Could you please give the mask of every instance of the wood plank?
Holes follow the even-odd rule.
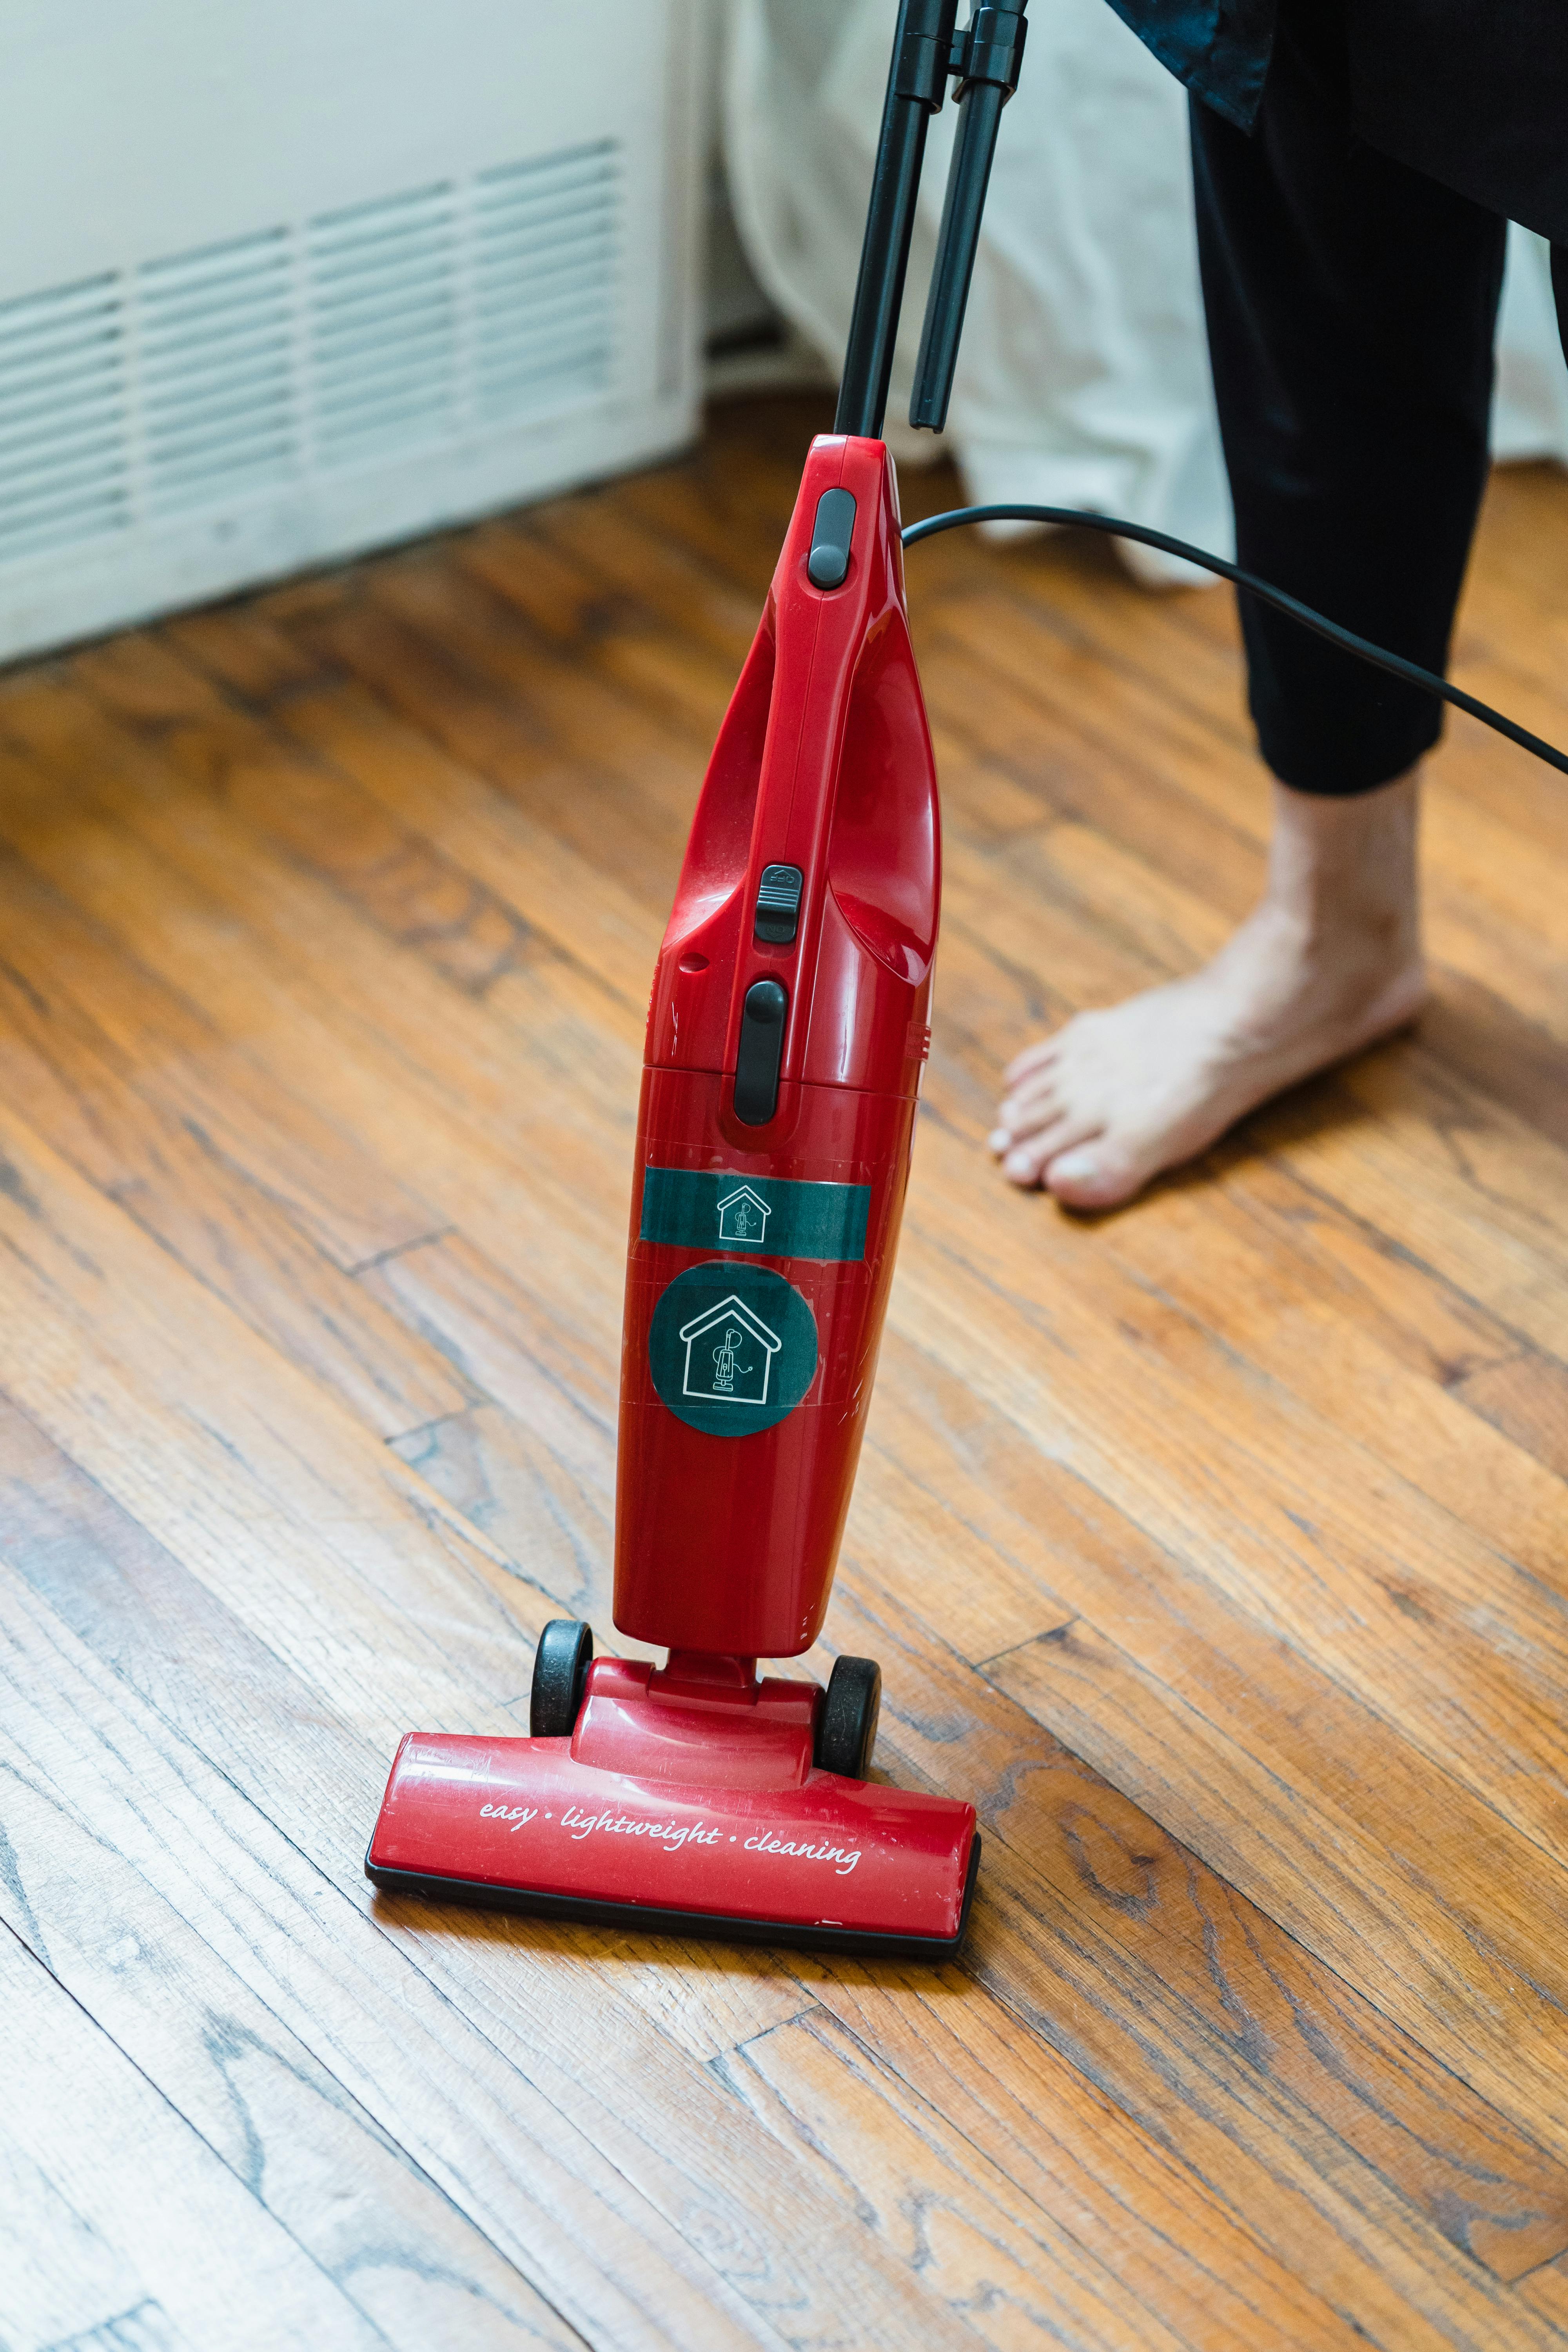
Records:
[[[1568,1479],[1568,1373],[1562,1365],[1531,1350],[1468,1372],[1457,1382],[1454,1393],[1471,1410],[1539,1460],[1560,1479]]]
[[[499,1402],[518,1423],[547,1437],[578,1475],[603,1483],[612,1465],[618,1394],[618,1353],[606,1351],[600,1338],[560,1318],[538,1288],[510,1274],[459,1234],[411,1249],[364,1271],[359,1285],[429,1339],[473,1391]],[[595,1209],[609,1186],[596,1186],[590,1176],[587,1186]]]
[[[1396,1362],[1267,1247],[1225,1217],[1210,1196],[1173,1188],[1151,1216],[1122,1221],[1103,1237],[1102,1247],[1164,1304],[1174,1305],[1255,1370],[1278,1381],[1358,1448],[1363,1446],[1551,1590],[1559,1579],[1568,1508],[1561,1480],[1489,1426],[1481,1428],[1449,1388]],[[1358,1402],[1377,1393],[1381,1409],[1373,1430]],[[1509,1579],[1499,1577],[1492,1586],[1493,1605],[1506,1611]]]
[[[1440,993],[1422,1011],[1419,1031],[1422,1043],[1446,1068],[1458,1074],[1480,1094],[1489,1095],[1561,1149],[1568,1145],[1568,1046],[1536,1023],[1520,1015],[1493,987],[1448,971],[1444,976]]]
[[[994,1557],[1011,1591],[1031,1577],[1038,1587],[1042,1634],[1074,1628],[1075,1659],[1088,1639],[1111,1634],[1143,1674],[1141,1696],[1131,1706],[1067,1702],[1051,1637],[996,1667],[1013,1681],[1027,1661],[1041,1685],[1025,1702],[1054,1731],[1462,2075],[1487,2084],[1489,2097],[1528,2122],[1552,2078],[1568,1982],[1544,1997],[1539,1920],[1560,1896],[1533,1848],[1452,1781],[1433,1786],[1418,1759],[1373,1712],[1270,1635],[1097,1494],[1078,1463],[1053,1461],[926,1349],[891,1340],[871,1442],[946,1508],[946,1581],[916,1582],[910,1597],[959,1651],[993,1623]],[[874,1537],[862,1550],[856,1516],[848,1537],[858,1579],[869,1562],[888,1561],[908,1577],[902,1551]],[[1190,1783],[1179,1759],[1193,1754]]]
[[[0,2324],[9,2343],[40,2347],[95,2332],[163,2352],[201,2352],[202,2347],[336,2347],[368,2352],[387,2341],[298,2242],[175,2112],[6,1927],[0,1926],[0,1997],[7,2024],[7,2096],[0,2126]]]
[[[258,1019],[256,1003],[227,1040],[217,1024],[214,1000],[226,975],[223,940],[214,938],[212,960],[201,971],[188,971],[193,993],[161,980],[90,921],[71,920],[69,891],[39,892],[36,877],[7,861],[7,960],[37,1015],[56,1005],[77,1028],[97,1033],[122,1070],[134,1067],[144,1097],[201,1133],[259,1190],[280,1205],[335,1263],[346,1269],[425,1237],[443,1224],[440,1216],[393,1181],[371,1156],[355,1149],[329,1115],[310,1109],[284,1081],[265,1081],[243,1042]],[[0,751],[0,803],[8,835],[37,839],[58,852],[57,869],[70,874],[72,851],[86,852],[92,835],[69,824],[70,802],[58,805],[47,768],[40,771]],[[65,800],[77,768],[68,751],[58,772]]]
[[[509,974],[554,952],[480,876],[463,867],[427,837],[397,825],[374,798],[342,775],[279,744],[275,735],[160,644],[131,637],[97,649],[78,665],[100,701],[138,734],[171,749],[181,770],[211,781],[234,805],[266,800],[269,831],[283,851],[342,894],[371,924],[396,944],[416,948],[429,963],[465,992],[483,998]],[[32,703],[22,705],[26,724]]]
[[[353,1633],[332,1653],[346,1713],[386,1750],[417,1713],[443,1710],[456,1727],[474,1727],[518,1693],[520,1626],[537,1631],[542,1604],[480,1537],[324,1392],[256,1338],[222,1302],[180,1272],[115,1206],[97,1196],[0,1108],[0,1153],[10,1173],[0,1201],[0,1224],[11,1244],[0,1267],[0,1293],[7,1300],[0,1357],[15,1376],[13,1392],[63,1440],[82,1417],[85,1381],[95,1451],[113,1492],[145,1525],[183,1530],[193,1568],[273,1650],[303,1666],[321,1651],[320,1593],[340,1580]],[[458,1592],[433,1590],[432,1565],[451,1554]]]
[[[1501,919],[1511,934],[1521,929],[1558,961],[1568,957],[1568,917],[1563,912],[1568,890],[1568,854],[1555,855],[1551,844],[1477,805],[1469,796],[1456,790],[1440,772],[1422,798],[1423,858],[1467,902]],[[1553,719],[1539,713],[1548,727]]]
[[[290,702],[281,720],[289,736],[350,775],[405,825],[439,835],[452,856],[491,876],[495,888],[563,955],[585,968],[640,1013],[662,933],[663,914],[607,876],[552,831],[397,717],[356,683]]]
[[[407,1435],[398,1453],[567,1612],[607,1627],[610,1619],[616,1397],[611,1361],[561,1327],[535,1296],[510,1278],[467,1242],[457,1238],[404,1254],[362,1276],[365,1288],[450,1360],[466,1383],[489,1402]]]
[[[82,988],[84,974],[133,994],[142,977],[132,967],[115,972],[115,959],[55,897],[23,870],[7,877],[8,923],[0,986],[0,1085],[12,1106],[73,1165],[119,1203],[176,1259],[238,1308],[251,1327],[341,1394],[370,1425],[389,1437],[464,1407],[472,1396],[437,1353],[368,1296],[305,1228],[298,1201],[279,1202],[266,1180],[280,1156],[278,1143],[253,1130],[263,1150],[240,1167],[191,1110],[176,1111],[163,1051],[149,1038],[138,1066],[121,1040],[111,1041],[64,987]],[[346,1219],[305,1212],[310,1224],[342,1231]],[[282,1104],[275,1131],[287,1135],[288,1105]]]
[[[25,730],[34,757],[49,764],[57,797],[80,776],[84,754],[91,753],[97,803],[138,824],[161,848],[169,834],[162,820],[171,770],[195,791],[204,821],[190,847],[237,826],[243,839],[268,845],[275,900],[289,903],[290,940],[303,945],[309,933],[284,887],[302,866],[309,877],[299,896],[325,919],[341,882],[330,856],[310,847],[321,835],[365,830],[377,844],[405,840],[416,854],[420,836],[391,823],[358,778],[258,727],[194,669],[170,661],[155,673],[160,694],[173,708],[162,721],[141,711],[151,681],[137,672],[133,690],[106,664],[94,662],[91,695],[43,688],[16,698],[12,725]],[[519,1012],[537,1040],[568,1027],[591,1063],[605,1032],[639,1042],[646,975],[637,990],[638,1018],[628,1022],[578,961],[552,950],[517,965],[484,991],[486,1004],[506,1017]],[[403,972],[405,995],[432,959],[396,951],[421,944],[379,920],[374,905],[353,895],[352,938],[365,946],[379,939],[383,973]],[[422,980],[416,986],[420,1005],[441,1004],[443,1017],[464,1034],[485,1037],[488,1024],[451,1004],[448,993]],[[539,1022],[542,996],[556,1008],[552,1023]],[[385,744],[378,738],[364,761],[381,761]],[[191,862],[205,879],[212,866],[197,854]],[[572,883],[579,869],[568,866],[555,879]],[[480,854],[488,856],[497,844],[487,836]],[[433,977],[452,980],[437,961]],[[646,935],[658,940],[663,917]],[[317,940],[316,960],[329,951]],[[18,815],[27,798],[17,791]]]
[[[401,604],[360,603],[331,618],[319,633],[322,645],[406,724],[487,781],[534,821],[546,824],[575,853],[662,919],[670,893],[659,882],[674,876],[706,753],[693,747],[679,766],[663,761],[658,799],[645,798],[636,728],[624,705],[574,713],[577,675],[571,664],[561,664],[550,709],[536,709],[531,667],[512,680],[476,674],[470,663],[454,661],[432,633],[416,628]],[[558,719],[572,728],[565,741],[554,730]],[[618,740],[620,761],[610,761]]]
[[[1447,2327],[1468,2301],[1475,2271],[1436,2251],[1443,2239],[1509,2279],[1553,2256],[1565,2224],[1564,2168],[1279,1928],[1047,1732],[1022,1733],[1008,1694],[987,1690],[860,1565],[842,1603],[835,1638],[879,1652],[888,1670],[889,1747],[903,1778],[967,1790],[977,1801],[987,1832],[986,1906],[1005,1917],[982,1930],[967,1967],[1128,2111],[1154,2126],[1302,2278],[1328,2283],[1375,2213],[1375,2253],[1361,2290],[1411,2265],[1435,2290],[1426,2315]],[[1106,2002],[1094,1989],[1107,1969],[1122,1979],[1123,1999]],[[1255,2162],[1273,2192],[1249,2195],[1246,2183]],[[1162,1988],[1158,1997],[1134,1990],[1146,1968]],[[1347,2150],[1368,2168],[1351,2190]],[[1030,1921],[1024,1948],[1004,1924]],[[1410,2207],[1428,2227],[1406,2239]],[[1450,2290],[1459,2305],[1438,2317]]]
[[[1097,2255],[1148,2307],[1139,2344],[1159,2325],[1194,2345],[1336,2343],[1353,2334],[1348,2323],[1303,2291],[1251,2240],[1194,2177],[998,2003],[984,1999],[958,1971],[892,1971],[838,1962],[822,1982],[823,2006],[745,2044],[726,2065],[732,2079],[750,2067],[767,2086],[777,2127],[810,2140],[844,2182],[867,2189],[891,2161],[909,2169],[878,2202],[879,2220],[929,2272],[942,2260],[951,2297],[979,2310],[1010,2341],[1032,2305],[1055,2311],[1055,2265],[1035,2250],[1064,2233],[1079,2261]],[[991,2208],[1012,2225],[1001,2266],[1023,2273],[1023,2294],[1007,2295],[993,2271]],[[856,2071],[856,2090],[846,2099],[833,2081],[835,2061]],[[881,2110],[895,2106],[900,2128],[889,2134]],[[863,2116],[868,2145],[862,2158],[857,2129]]]
[[[1544,2266],[1522,2283],[1519,2291],[1520,2298],[1536,2316],[1556,2330],[1561,2338],[1568,2339],[1568,2269],[1559,2261]]]
[[[552,1444],[493,1403],[484,1403],[407,1433],[393,1443],[398,1455],[489,1540],[521,1576],[557,1601],[562,1612],[604,1625],[610,1621],[613,1488],[599,1476],[585,1482]],[[631,1654],[656,1655],[642,1645],[631,1644]]]
[[[591,2339],[637,2345],[777,2343],[768,2325],[751,2326],[711,2269],[684,2253],[679,2240],[593,2146],[592,2105],[542,2051],[529,2068],[501,2015],[481,2027],[454,2024],[450,2008],[372,1914],[366,1889],[351,1903],[191,1744],[190,1727],[143,1707],[101,1669],[80,1668],[72,1690],[71,1722],[89,1679],[88,1718],[112,1734],[109,1754],[99,1758],[101,1811],[125,1835],[152,1898],[194,1908],[212,1948],[272,2018],[271,2035],[293,2031],[315,2067],[331,2071],[341,2104],[363,2107],[371,2130],[387,2134],[440,2187],[447,2202],[498,2248],[501,2263],[525,2274],[537,2263]],[[207,1622],[149,1546],[131,1541],[141,1581],[196,1635],[223,1629],[221,1616]],[[242,1734],[247,1766],[286,1723],[251,1720]],[[289,1687],[260,1664],[247,1679],[254,1700],[278,1699]],[[719,2225],[724,2216],[689,2182],[685,2193]],[[132,1779],[121,1759],[128,1751],[141,1779]],[[262,1764],[261,1789],[278,1775]]]
[[[1236,1139],[1211,1157],[1215,1182],[1210,1196],[1216,1216],[1227,1220],[1233,1215],[1284,1250],[1290,1264],[1349,1320],[1376,1339],[1381,1348],[1415,1370],[1458,1394],[1468,1376],[1517,1354],[1515,1336],[1448,1280],[1441,1267],[1422,1260],[1403,1242],[1305,1185],[1277,1159],[1258,1155],[1245,1139]]]
[[[500,991],[481,1009],[272,855],[258,834],[221,807],[196,801],[168,815],[157,803],[157,766],[77,696],[69,711],[78,757],[0,803],[0,824],[49,878],[176,989],[205,992],[208,1016],[244,1039],[249,1056],[326,1106],[380,1166],[418,1173],[421,1191],[437,1205],[425,1230],[468,1218],[481,1241],[493,1230],[504,1257],[537,1235],[536,1263],[583,1315],[602,1307],[606,1330],[618,1321],[620,1269],[605,1258],[603,1223],[584,1207],[582,1177],[585,1147],[619,1193],[610,1230],[623,1230],[640,1023],[607,1025],[571,986],[561,995],[540,971],[515,975],[516,1006]],[[81,775],[88,749],[94,797],[126,818],[77,817],[66,831],[55,798]]]
[[[840,1604],[837,1638],[883,1656],[891,1713],[887,1746],[900,1778],[977,1793],[988,1838],[984,1898],[966,1966],[1032,2032],[1041,2036],[1205,2182],[1274,2257],[1378,2342],[1510,2341],[1515,2299],[1445,2238],[1478,2221],[1477,2241],[1510,2269],[1510,2214],[1526,2224],[1514,2255],[1549,2252],[1560,2225],[1556,2166],[1512,2140],[1529,2186],[1520,2205],[1496,2202],[1494,2135],[1510,2127],[1331,1978],[1310,1983],[1310,1960],[1283,1938],[1260,1954],[1249,1924],[1234,1938],[1204,1914],[1207,1900],[1223,1911],[1239,1899],[1053,1741],[1022,1734],[1006,1701],[942,1659],[943,1644],[885,1596],[873,1601],[863,1571]],[[1493,2238],[1472,2200],[1477,2194],[1502,2225]],[[1022,2070],[1015,2087],[1026,2100],[1030,2076]],[[1292,1989],[1283,1999],[1271,1964]]]
[[[1332,1777],[1319,1765],[1307,1835],[1290,1833],[1288,1803],[1268,1806],[1262,1792],[1291,1755],[1273,1693],[1253,1707],[1256,1755],[1244,1742],[1245,1706],[1231,1690],[1221,1706],[1199,1693],[1173,1706],[1169,1693],[1203,1653],[1195,1641],[1164,1683],[1084,1621],[991,1664],[992,1678],[1032,1713],[1116,1770],[1121,1786],[1166,1822],[1194,1823],[1196,1809],[1184,1780],[1203,1752],[1208,1792],[1201,1832],[1204,1848],[1289,1924],[1310,1948],[1353,1970],[1360,1985],[1464,2081],[1558,2147],[1564,2129],[1552,2053],[1562,2046],[1564,1986],[1538,1958],[1542,1921],[1561,1909],[1561,1896],[1533,1885],[1483,1815],[1467,1811],[1458,1792],[1435,1785],[1383,1741],[1365,1742]],[[1365,1731],[1330,1694],[1307,1738]],[[1399,1798],[1422,1809],[1384,1848],[1367,1815],[1394,1814]],[[1376,1800],[1355,1806],[1357,1769],[1380,1769],[1384,1780]],[[1497,1856],[1510,1881],[1500,1901],[1489,1901],[1485,1863]],[[1293,1881],[1310,1843],[1319,1871],[1310,1886]],[[1424,1856],[1432,1856],[1434,1888],[1420,1877]]]
[[[1194,2336],[1167,2323],[1125,2284],[1120,2271],[1097,2261],[1045,2205],[1019,2195],[1004,2173],[836,2021],[821,2014],[784,2025],[752,2042],[726,2068],[726,2077],[782,2140],[806,2148],[846,2207],[869,2221],[934,2295],[998,2347],[1048,2331],[1086,2346],[1171,2352]],[[1349,2331],[1322,2328],[1279,2336],[1279,2342],[1351,2341]],[[1218,2325],[1213,2299],[1202,2340],[1246,2342]],[[1161,2283],[1163,2301],[1179,2303],[1168,2278]]]
[[[1311,1191],[1346,1206],[1425,1262],[1442,1267],[1450,1285],[1549,1356],[1558,1351],[1563,1328],[1564,1270],[1552,1194],[1562,1153],[1533,1138],[1526,1126],[1478,1097],[1457,1103],[1450,1088],[1405,1085],[1411,1060],[1385,1049],[1353,1075],[1342,1070],[1267,1108],[1247,1123],[1254,1143],[1279,1158]],[[1510,1158],[1515,1149],[1549,1189],[1530,1192]],[[1447,1147],[1434,1151],[1428,1120],[1436,1110]],[[1489,1180],[1500,1178],[1495,1198]]]
[[[550,637],[476,574],[419,551],[377,572],[371,591],[375,603],[450,658],[458,657],[507,705],[522,702],[532,726],[583,769],[597,766],[607,785],[617,787],[626,807],[651,826],[662,815],[677,854],[683,845],[696,789],[711,746],[714,727],[733,687],[738,664],[688,641],[679,646],[662,683],[655,685],[652,667],[641,665],[632,691],[608,672],[563,656]],[[650,691],[656,698],[658,724],[648,725]]]
[[[233,700],[257,718],[277,721],[298,698],[341,688],[347,681],[336,665],[310,657],[281,624],[277,608],[264,611],[257,600],[247,599],[174,614],[163,622],[152,640],[160,656],[170,651],[221,684]],[[291,604],[295,612],[337,609],[349,591],[345,576],[340,572],[325,606],[316,600]],[[139,694],[135,677],[141,665],[134,660],[121,667],[126,694]],[[166,694],[161,658],[157,665],[161,690]]]
[[[1562,1822],[1544,1792],[1563,1729],[1563,1639],[1560,1613],[1549,1591],[1366,1456],[1300,1404],[1236,1368],[1219,1342],[1133,1282],[1121,1286],[1106,1255],[1088,1263],[1069,1222],[1035,1214],[1038,1245],[1026,1258],[968,1219],[973,1164],[946,1136],[931,1134],[918,1157],[890,1322],[942,1359],[1047,1453],[1068,1453],[1105,1496],[1178,1552],[1196,1549],[1206,1576],[1395,1723],[1403,1733],[1552,1853],[1562,1842]],[[1412,1590],[1438,1602],[1428,1619],[1405,1616],[1391,1656],[1373,1654],[1362,1628],[1401,1615],[1392,1592]],[[1509,1638],[1493,1642],[1478,1611],[1497,1609]],[[1325,1581],[1344,1605],[1325,1612],[1316,1595]],[[1398,1544],[1389,1542],[1390,1491],[1397,1495]],[[1052,1377],[1072,1364],[1072,1383]]]
[[[216,1951],[199,1924],[211,1904],[205,1885],[176,1870],[156,1889],[138,1867],[137,1852],[160,1835],[160,1811],[180,1795],[161,1758],[139,1746],[133,1783],[125,1773],[123,1714],[72,1637],[12,1571],[0,1568],[7,1634],[0,1764],[5,1781],[6,1866],[0,1916],[140,2073],[385,2342],[415,2352],[455,2336],[480,2347],[581,2346],[582,2340],[353,2100]],[[95,2069],[115,2131],[121,2089]]]

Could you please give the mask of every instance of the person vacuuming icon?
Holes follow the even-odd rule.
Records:
[[[1214,382],[1236,517],[1238,562],[1344,625],[1441,673],[1487,470],[1493,337],[1510,217],[1550,238],[1560,326],[1568,329],[1568,5],[1551,0],[1110,0],[1117,11],[1189,88],[1199,256]],[[1441,706],[1242,597],[1250,708],[1273,789],[1266,889],[1257,908],[1205,970],[1109,1009],[1085,1012],[1014,1060],[991,1142],[1008,1178],[1088,1210],[1126,1202],[1159,1171],[1192,1158],[1269,1096],[1410,1023],[1426,1000],[1416,856],[1421,761],[1440,733]]]
[[[739,1349],[742,1343],[743,1335],[738,1328],[727,1328],[720,1345],[712,1350],[715,1370],[713,1386],[718,1393],[732,1392],[735,1380]]]

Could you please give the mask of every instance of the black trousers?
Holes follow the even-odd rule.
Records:
[[[1501,217],[1358,141],[1350,130],[1344,0],[1287,0],[1257,124],[1249,136],[1194,100],[1191,112],[1200,264],[1220,425],[1236,512],[1239,562],[1382,646],[1442,672],[1486,474],[1494,336],[1507,229]],[[1286,785],[1321,794],[1357,794],[1397,777],[1438,739],[1443,706],[1344,654],[1241,594],[1251,709],[1264,760]],[[1552,277],[1568,351],[1568,248],[1555,247]]]

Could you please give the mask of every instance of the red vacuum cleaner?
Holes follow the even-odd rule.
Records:
[[[665,1666],[595,1656],[587,1625],[558,1620],[540,1638],[528,1739],[411,1733],[397,1752],[364,1866],[378,1887],[602,1924],[908,1957],[950,1956],[963,1937],[981,1849],[973,1805],[868,1780],[881,1679],[871,1660],[840,1656],[827,1684],[756,1675],[756,1660],[799,1655],[822,1627],[865,1427],[900,1226],[929,1020],[940,889],[939,810],[931,747],[907,627],[897,483],[880,435],[926,130],[954,77],[962,110],[911,415],[939,425],[944,416],[998,122],[1022,57],[1023,6],[981,7],[955,32],[956,0],[903,0],[836,430],[814,442],[763,616],[710,761],[653,986],[639,1117],[624,1327],[614,1616],[622,1633],[668,1649]]]
[[[814,444],[763,617],[710,760],[653,986],[637,1140],[624,1332],[615,1607],[621,1631],[669,1650],[664,1667],[595,1657],[586,1624],[552,1622],[537,1646],[530,1739],[410,1734],[396,1756],[364,1867],[379,1887],[603,1924],[905,1957],[949,1956],[963,1935],[981,1848],[973,1806],[868,1781],[880,1688],[873,1662],[840,1656],[827,1685],[756,1676],[756,1661],[807,1650],[823,1622],[865,1424],[901,1213],[928,1019],[940,890],[937,782],[906,622],[897,486],[880,435],[927,126],[954,77],[962,105],[910,421],[940,430],[945,416],[1000,113],[1018,78],[1024,5],[979,6],[957,33],[955,0],[902,0],[836,430]],[[1338,646],[1469,712],[1564,773],[1568,755],[1440,677],[1358,636],[1255,575],[1169,534],[1108,516],[1030,504],[958,509],[910,527],[902,543],[993,517],[1088,527],[1183,555],[1275,606]]]

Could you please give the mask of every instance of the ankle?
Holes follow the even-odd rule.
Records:
[[[1305,794],[1276,782],[1267,884],[1260,912],[1307,957],[1355,955],[1358,961],[1412,961],[1420,955],[1420,914],[1418,884],[1419,769],[1415,769],[1375,791],[1346,799]]]

